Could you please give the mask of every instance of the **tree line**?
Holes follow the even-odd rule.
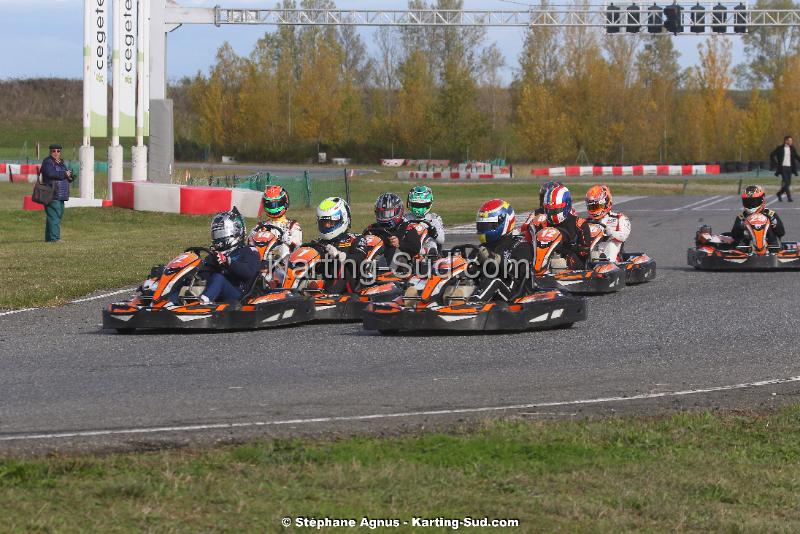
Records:
[[[184,151],[199,150],[257,160],[306,160],[319,151],[367,162],[383,157],[467,159],[504,157],[511,160],[552,163],[601,162],[674,162],[763,159],[771,148],[800,126],[800,35],[796,28],[762,28],[744,36],[746,61],[736,66],[731,53],[732,37],[714,36],[699,43],[699,62],[694,66],[681,70],[672,37],[661,35],[605,35],[601,29],[537,27],[527,30],[523,51],[516,60],[512,83],[505,83],[502,73],[508,60],[496,44],[489,42],[484,28],[379,28],[374,34],[371,54],[355,27],[282,27],[264,34],[247,57],[238,55],[227,42],[219,49],[213,67],[170,88],[176,103],[176,134]],[[410,0],[408,9],[463,9],[463,0]],[[282,0],[282,8],[335,8],[333,0]],[[791,0],[759,0],[757,7],[797,8]]]

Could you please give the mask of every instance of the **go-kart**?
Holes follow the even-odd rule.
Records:
[[[566,290],[572,293],[585,294],[598,294],[609,293],[618,291],[624,287],[626,278],[625,270],[611,261],[587,262],[586,269],[573,269],[569,267],[566,259],[560,256],[556,250],[563,239],[561,231],[553,227],[546,227],[537,231],[533,239],[534,259],[534,273],[538,284],[545,287],[553,287]]]
[[[332,262],[326,266],[323,259],[327,255],[324,242],[320,241],[308,243],[296,249],[289,257],[285,270],[278,279],[278,284],[282,289],[299,291],[313,299],[315,310],[315,319],[329,321],[335,320],[342,321],[361,320],[363,311],[370,302],[391,299],[401,294],[400,279],[386,270],[379,272],[379,258],[382,254],[383,242],[380,237],[373,235],[366,235],[368,254],[362,264],[364,268],[353,285],[344,281],[342,267]],[[329,273],[324,270],[334,268],[337,272]]]
[[[625,285],[635,285],[651,281],[656,277],[656,262],[646,254],[641,252],[627,252],[621,251],[616,258],[610,258],[607,249],[610,240],[605,234],[603,225],[592,222],[588,223],[591,235],[590,260],[595,264],[611,261],[621,268],[625,274]]]
[[[800,269],[800,249],[797,242],[784,242],[770,245],[767,238],[770,222],[768,217],[760,213],[754,213],[745,218],[744,223],[746,242],[738,245],[732,237],[725,235],[715,235],[709,226],[704,226],[699,229],[696,236],[696,247],[687,250],[687,264],[699,270],[759,270]]]
[[[277,290],[268,288],[262,275],[256,277],[250,289],[238,303],[217,303],[203,304],[199,298],[205,286],[205,281],[200,275],[202,270],[214,268],[214,256],[209,249],[202,247],[190,247],[166,265],[153,267],[149,276],[130,300],[109,304],[103,311],[103,328],[126,332],[142,329],[249,329],[266,328],[310,321],[314,318],[314,300],[296,291],[283,289]]]
[[[539,330],[570,326],[575,322],[585,320],[587,312],[585,300],[556,289],[547,290],[531,289],[508,302],[497,296],[485,301],[472,299],[480,273],[478,263],[473,259],[477,256],[478,246],[464,245],[450,249],[449,255],[434,261],[428,277],[413,276],[403,295],[387,302],[372,302],[363,313],[363,329],[376,330],[383,334],[392,334],[400,332],[475,331],[509,332],[531,330]]]

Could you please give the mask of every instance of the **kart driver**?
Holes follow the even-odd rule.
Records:
[[[751,185],[746,187],[741,197],[744,211],[736,217],[731,232],[722,235],[727,235],[734,240],[733,246],[737,246],[741,244],[746,244],[750,241],[745,226],[745,221],[748,216],[755,213],[761,213],[770,219],[770,226],[767,232],[767,240],[769,246],[780,246],[780,240],[785,234],[784,226],[780,218],[776,212],[766,207],[766,196],[763,189],[757,185]]]
[[[394,262],[401,260],[395,255],[399,251],[407,255],[404,262],[410,261],[421,253],[426,253],[423,241],[425,234],[424,229],[420,230],[419,223],[422,219],[408,221],[404,215],[403,203],[399,196],[393,193],[383,193],[378,198],[375,205],[375,215],[376,221],[364,230],[364,235],[374,235],[381,238],[384,243],[384,255],[387,266],[395,267]],[[432,232],[436,231],[430,222],[426,227]]]
[[[303,240],[301,226],[297,221],[287,218],[286,214],[290,205],[288,192],[281,185],[270,185],[265,190],[262,199],[262,204],[264,212],[267,218],[264,223],[280,228],[283,232],[282,236],[278,236],[282,241],[286,249],[285,253],[290,253],[300,246]]]
[[[345,291],[355,291],[359,284],[361,265],[366,259],[370,251],[367,242],[362,236],[348,232],[351,226],[351,214],[349,205],[344,199],[337,197],[329,197],[321,202],[317,209],[317,220],[320,237],[312,243],[322,245],[326,253],[327,259],[341,263],[345,269],[335,269],[342,275],[335,278],[326,278],[326,291],[333,293],[341,293]]]
[[[238,303],[252,284],[260,269],[260,262],[258,252],[245,244],[246,229],[244,221],[236,206],[231,211],[218,213],[211,221],[212,253],[206,257],[201,274],[206,280],[207,284],[200,298],[201,303],[219,302]]]
[[[566,261],[570,269],[581,269],[585,267],[586,261],[589,257],[591,242],[590,230],[585,219],[577,217],[573,208],[571,194],[567,187],[559,184],[545,191],[543,202],[543,207],[547,221],[547,226],[554,227],[561,231],[563,239],[556,250]]]
[[[619,255],[631,231],[630,219],[621,212],[612,211],[613,200],[609,187],[603,184],[596,184],[589,188],[586,194],[585,201],[589,217],[587,222],[597,224],[603,227],[604,237],[597,245],[597,251],[611,261],[620,261]]]
[[[437,214],[431,211],[433,200],[433,193],[431,188],[427,186],[416,186],[409,191],[407,198],[407,207],[409,211],[404,216],[405,222],[418,222],[423,221],[427,222],[430,228],[429,232],[436,244],[436,252],[442,250],[445,242],[445,231],[442,218]]]
[[[526,221],[523,222],[520,228],[521,234],[527,242],[532,243],[536,232],[547,225],[547,217],[545,216],[543,204],[546,191],[551,188],[562,184],[556,181],[549,181],[542,184],[539,190],[539,207],[532,211]]]
[[[478,257],[482,272],[477,289],[469,300],[486,301],[497,295],[508,302],[534,287],[532,276],[533,257],[531,248],[520,235],[514,234],[515,216],[513,208],[508,202],[500,199],[493,199],[483,204],[479,209],[476,220],[476,229],[480,242]],[[497,276],[489,276],[488,262],[495,262],[497,266]],[[492,266],[491,273],[496,270]]]

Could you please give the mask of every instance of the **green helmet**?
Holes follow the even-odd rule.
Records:
[[[409,191],[407,199],[407,206],[413,215],[415,217],[421,219],[431,210],[433,199],[433,193],[430,187],[424,186],[416,186]]]

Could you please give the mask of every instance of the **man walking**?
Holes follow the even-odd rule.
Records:
[[[789,202],[793,202],[790,189],[792,175],[797,175],[797,167],[796,163],[800,162],[800,158],[793,144],[793,138],[788,135],[784,137],[784,143],[776,148],[770,155],[771,162],[776,169],[775,175],[781,177],[781,187],[777,193],[778,201],[782,201],[782,194],[785,193]]]
[[[61,158],[61,145],[53,144],[49,147],[50,155],[42,161],[41,172],[43,183],[51,183],[54,187],[54,193],[52,201],[45,206],[46,217],[45,242],[58,242],[60,238],[60,225],[64,210],[64,202],[69,199],[69,186],[73,179],[72,174]]]

